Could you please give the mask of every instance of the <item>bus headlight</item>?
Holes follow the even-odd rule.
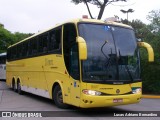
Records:
[[[137,88],[133,90],[132,91],[133,94],[137,94],[142,92],[142,89],[141,88]]]
[[[87,95],[92,95],[97,96],[101,95],[101,92],[97,91],[84,89],[85,90],[82,90],[83,93]]]

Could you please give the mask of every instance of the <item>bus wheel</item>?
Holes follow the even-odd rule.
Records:
[[[63,103],[63,98],[62,91],[59,85],[58,85],[54,88],[53,95],[53,99],[55,103],[57,106],[57,107],[61,108],[65,108],[63,109],[68,108],[68,105]]]
[[[21,96],[22,93],[20,81],[18,81],[17,84],[17,91]]]
[[[16,87],[15,80],[13,80],[12,83],[12,87],[13,91],[17,92],[16,91]]]

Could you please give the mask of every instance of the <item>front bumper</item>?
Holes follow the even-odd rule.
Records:
[[[140,102],[142,94],[141,96],[141,94],[137,94],[121,95],[105,96],[96,96],[86,95],[84,94],[83,93],[82,98],[80,102],[80,107],[83,108],[101,107],[115,106],[119,105],[123,105],[136,103]]]

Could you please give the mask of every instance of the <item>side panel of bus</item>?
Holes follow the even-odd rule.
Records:
[[[53,99],[53,95],[54,87],[55,85],[59,85],[62,91],[63,97],[63,102],[77,106],[79,106],[80,102],[80,92],[81,88],[80,79],[80,73],[78,53],[78,47],[76,41],[77,34],[76,27],[74,24],[67,24],[63,26],[63,30],[58,28],[54,30],[50,30],[49,32],[43,34],[47,36],[49,35],[49,37],[44,37],[40,35],[40,42],[38,37],[35,37],[16,45],[15,49],[12,49],[13,60],[9,61],[7,64],[7,84],[13,88],[13,84],[15,84],[17,90],[18,82],[20,82],[22,90],[28,92],[48,98]],[[54,51],[50,53],[39,55],[33,55],[36,53],[37,49],[35,49],[35,43],[39,43],[37,44],[42,46],[44,45],[46,41],[50,41],[48,38],[51,39],[57,36],[54,35],[61,35],[57,38],[60,39],[61,37],[61,45],[60,47],[62,52],[63,53]],[[57,46],[52,46],[52,42],[47,44],[48,50],[53,47],[57,48]],[[20,55],[19,51],[23,48],[24,46],[27,51],[22,50],[22,54]],[[18,56],[22,56],[22,58],[16,58],[13,56]]]

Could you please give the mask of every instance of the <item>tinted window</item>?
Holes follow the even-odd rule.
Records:
[[[74,79],[79,80],[80,77],[79,72],[79,65],[78,50],[78,46],[76,42],[76,38],[77,34],[76,33],[76,29],[74,24],[66,24],[65,26],[64,24],[63,40],[64,45],[63,43],[64,57],[64,59],[66,67],[69,73]]]
[[[37,53],[37,38],[32,38],[30,41],[30,50],[29,55],[36,55]]]
[[[49,54],[49,52],[52,53],[61,53],[60,45],[61,41],[61,27],[57,27],[59,28],[56,28],[44,33],[29,39],[23,42],[9,48],[8,47],[7,54],[8,52],[7,57],[8,61],[12,60],[23,59],[28,57],[32,57],[36,56]]]
[[[52,51],[60,49],[61,33],[61,28],[57,28],[49,32],[49,36],[48,49],[50,51]]]
[[[22,56],[22,47],[23,49],[22,43],[20,44],[18,44],[16,48],[17,48],[16,57],[17,58],[21,58]]]
[[[30,42],[27,41],[23,42],[22,53],[22,57],[27,57],[28,55],[29,45],[28,47],[28,43]]]
[[[38,37],[38,53],[46,53],[47,51],[48,35],[48,33],[45,33],[41,35]]]

